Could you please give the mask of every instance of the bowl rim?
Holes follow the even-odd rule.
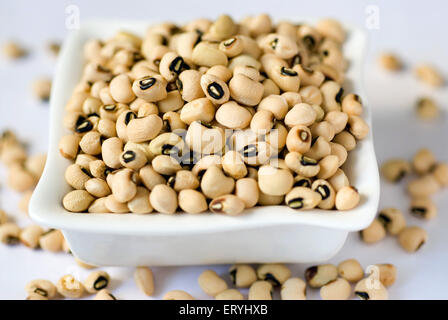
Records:
[[[46,166],[30,202],[29,215],[37,223],[53,228],[83,232],[146,235],[170,235],[193,234],[245,230],[269,226],[296,225],[307,225],[349,231],[356,231],[364,228],[370,224],[376,213],[379,201],[379,177],[373,142],[371,109],[366,101],[362,81],[362,68],[367,38],[366,32],[357,27],[344,24],[349,36],[344,46],[344,55],[348,58],[350,65],[346,78],[351,80],[354,92],[363,97],[364,105],[363,117],[370,126],[370,131],[366,139],[360,141],[354,152],[359,161],[353,165],[357,168],[357,182],[362,182],[361,192],[362,196],[361,202],[357,208],[346,211],[329,211],[317,209],[306,211],[296,211],[286,206],[257,207],[249,209],[242,216],[234,217],[207,213],[170,215],[156,213],[144,215],[130,214],[93,214],[71,213],[62,208],[62,194],[69,189],[60,173],[70,162],[60,156],[58,148],[59,138],[68,132],[62,128],[62,118],[65,113],[65,105],[73,89],[74,85],[67,90],[67,83],[77,84],[78,80],[73,74],[80,74],[81,70],[74,65],[73,60],[80,60],[82,43],[93,36],[104,38],[119,30],[127,30],[142,33],[147,26],[157,21],[138,21],[106,20],[100,19],[83,23],[79,29],[71,32],[64,42],[58,61],[50,101],[50,123],[49,146]],[[314,22],[317,20],[303,19],[293,20]]]

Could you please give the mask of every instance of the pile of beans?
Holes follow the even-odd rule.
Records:
[[[399,158],[390,159],[383,164],[381,170],[383,178],[390,183],[397,183],[410,174],[414,173],[418,176],[410,180],[407,184],[407,191],[411,199],[409,209],[409,211],[412,215],[425,220],[431,220],[437,216],[437,207],[430,197],[444,187],[448,187],[448,163],[438,162],[432,152],[426,148],[418,150],[411,161]],[[424,243],[427,242],[428,235],[426,231],[418,226],[407,226],[405,217],[401,210],[394,208],[385,208],[379,212],[378,216],[369,227],[360,232],[362,240],[367,243],[375,243],[385,238],[386,234],[397,236],[399,244],[408,252],[414,252],[421,248]]]
[[[216,21],[197,19],[183,26],[167,23],[151,26],[143,38],[127,32],[120,32],[107,41],[91,40],[85,44],[84,53],[86,62],[82,77],[67,104],[64,127],[71,132],[61,138],[59,148],[63,157],[74,161],[65,171],[65,180],[74,189],[63,198],[63,207],[71,212],[144,214],[154,212],[172,214],[176,212],[199,213],[206,211],[238,216],[244,209],[256,206],[285,204],[294,209],[351,210],[359,204],[360,194],[352,185],[341,167],[356,144],[367,136],[370,129],[362,117],[363,107],[358,95],[351,93],[345,94],[342,85],[347,64],[341,49],[347,33],[336,20],[322,20],[314,26],[284,22],[274,25],[269,16],[263,14],[235,22],[230,16],[222,15]]]
[[[312,266],[306,269],[303,279],[299,277],[292,277],[292,272],[288,267],[282,264],[263,264],[254,269],[251,265],[243,264],[230,266],[229,273],[232,284],[239,289],[248,288],[248,300],[272,300],[275,288],[280,288],[280,299],[285,300],[307,300],[307,289],[319,289],[321,298],[325,300],[348,300],[352,295],[352,291],[359,298],[363,300],[381,300],[388,299],[387,287],[391,286],[395,281],[397,271],[395,266],[391,264],[380,264],[369,266],[366,274],[358,261],[354,259],[349,259],[341,262],[338,266],[327,264]],[[198,284],[206,294],[218,300],[245,300],[244,295],[238,290],[234,288],[228,288],[227,282],[212,270],[206,270],[198,277]],[[183,299],[194,299],[191,295],[183,291],[175,290],[176,295],[171,291],[166,294],[164,299],[172,300]],[[351,283],[355,284],[353,289]]]

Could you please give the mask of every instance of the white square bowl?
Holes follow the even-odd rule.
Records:
[[[198,215],[181,214],[177,215],[152,214],[144,215],[120,214],[89,214],[69,213],[62,207],[62,198],[70,190],[64,178],[65,169],[71,163],[59,155],[58,144],[60,137],[66,134],[62,122],[65,112],[65,106],[81,74],[83,63],[82,49],[85,42],[93,38],[106,39],[119,30],[127,30],[143,35],[149,22],[93,21],[82,25],[81,29],[72,32],[66,41],[61,52],[51,96],[50,129],[48,159],[43,175],[33,195],[30,205],[30,216],[35,222],[45,226],[62,230],[74,254],[83,261],[96,265],[120,266],[159,265],[185,265],[268,262],[300,263],[317,262],[329,259],[341,249],[349,232],[361,230],[370,224],[376,214],[379,198],[379,179],[371,132],[366,139],[358,143],[357,149],[351,152],[345,168],[351,182],[360,192],[362,199],[358,207],[352,210],[343,212],[318,210],[296,211],[285,206],[254,207],[238,217],[233,217],[206,213]],[[347,74],[347,87],[362,96],[361,76],[362,60],[366,39],[365,32],[347,25],[348,39],[344,47],[344,53],[351,64]],[[371,125],[371,112],[366,104],[363,117]]]

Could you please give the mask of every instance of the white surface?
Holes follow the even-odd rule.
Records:
[[[249,210],[239,217],[212,214],[190,215],[152,215],[94,214],[76,214],[65,211],[60,202],[69,189],[65,181],[61,178],[70,162],[61,157],[58,148],[60,138],[69,132],[63,128],[64,107],[79,79],[84,62],[82,51],[84,43],[89,39],[108,39],[121,29],[143,34],[148,27],[148,23],[135,23],[104,21],[92,22],[82,25],[80,30],[72,33],[61,51],[51,95],[50,140],[46,168],[30,202],[30,215],[38,224],[62,230],[75,255],[85,262],[101,265],[126,266],[151,265],[184,265],[218,263],[277,262],[306,262],[323,261],[335,255],[342,246],[347,236],[347,231],[357,231],[369,225],[376,213],[379,197],[379,179],[371,132],[351,153],[345,171],[362,196],[361,204],[355,209],[338,213],[316,209],[299,213],[285,206],[258,207]],[[350,63],[347,78],[356,92],[363,96],[360,80],[366,37],[362,29],[348,28],[349,37],[344,46],[344,53]],[[371,113],[368,104],[364,108],[364,119],[371,124]]]
[[[448,93],[446,89],[436,91],[420,85],[414,79],[409,70],[399,75],[386,74],[377,70],[374,59],[379,51],[389,49],[399,52],[410,67],[414,63],[425,61],[435,62],[447,74],[447,43],[439,40],[441,30],[447,29],[447,21],[443,16],[447,8],[438,1],[407,1],[405,9],[399,2],[383,1],[345,1],[343,6],[340,2],[308,3],[302,7],[289,1],[281,1],[273,7],[272,2],[262,1],[228,1],[220,4],[219,11],[234,13],[240,16],[255,11],[268,11],[277,16],[290,16],[293,9],[301,16],[315,17],[333,15],[362,26],[365,21],[365,10],[367,5],[376,3],[380,11],[380,30],[369,30],[371,40],[368,61],[365,68],[366,87],[370,105],[374,108],[374,135],[377,155],[380,162],[390,157],[401,156],[410,157],[419,147],[429,146],[441,160],[448,161],[447,143],[445,139],[448,133],[445,117],[432,124],[421,123],[414,117],[413,106],[416,98],[423,93],[432,95],[442,104],[448,102]],[[21,40],[34,51],[29,59],[11,64],[0,58],[1,109],[0,128],[11,127],[20,131],[20,136],[31,143],[32,151],[42,151],[46,149],[48,117],[47,107],[33,101],[29,89],[31,80],[37,76],[52,73],[53,61],[44,53],[43,44],[47,39],[62,38],[66,32],[64,25],[66,16],[64,10],[68,2],[42,1],[31,9],[30,1],[0,2],[0,41],[15,37]],[[448,254],[445,248],[448,236],[445,230],[448,223],[448,218],[445,212],[448,207],[447,191],[443,191],[435,197],[440,213],[434,221],[422,222],[405,213],[409,223],[422,225],[429,232],[429,242],[416,254],[408,254],[401,250],[395,239],[390,237],[379,244],[368,246],[360,242],[356,234],[352,234],[340,254],[330,261],[336,263],[346,258],[357,257],[364,266],[375,263],[389,262],[398,265],[398,281],[390,290],[390,297],[396,299],[448,299],[445,287],[447,283],[446,270]],[[70,256],[30,250],[24,247],[8,248],[0,246],[0,298],[25,298],[23,287],[30,280],[37,278],[47,278],[55,281],[65,273],[75,273],[82,279],[89,273],[77,267]],[[186,19],[201,15],[216,16],[210,13],[210,3],[195,1],[170,3],[156,2],[127,1],[117,8],[105,1],[72,1],[79,4],[82,19],[97,17],[139,18],[152,17]],[[160,298],[168,290],[184,288],[198,298],[206,298],[196,283],[197,277],[205,267],[154,268],[156,279],[156,298]],[[115,280],[112,284],[113,293],[120,299],[136,299],[145,298],[135,287],[132,280],[132,270],[124,268],[107,268]],[[406,211],[409,202],[402,186],[382,184],[381,206],[395,206]],[[3,188],[0,193],[1,206],[17,218],[22,226],[30,222],[17,208],[18,196]],[[293,265],[293,275],[301,276],[308,265]],[[215,267],[218,273],[225,273],[226,266]],[[318,291],[309,290],[309,297],[318,297]],[[2,186],[5,177],[2,167]],[[137,2],[139,10],[134,12]]]

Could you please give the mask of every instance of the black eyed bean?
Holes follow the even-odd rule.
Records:
[[[384,226],[379,219],[375,219],[366,229],[360,231],[360,235],[361,239],[362,240],[366,243],[370,244],[378,242],[382,240],[386,235],[386,230]]]
[[[194,300],[194,299],[191,295],[184,291],[180,290],[173,290],[168,292],[163,296],[163,300]]]
[[[406,226],[406,221],[402,212],[395,208],[385,208],[379,212],[378,219],[384,226],[387,232],[392,235],[396,235],[400,233]]]
[[[318,207],[322,209],[329,210],[333,209],[335,202],[336,193],[330,183],[325,180],[321,179],[317,180],[316,180],[312,183],[311,188],[312,189],[320,194],[323,200],[319,203]]]
[[[18,243],[20,238],[21,229],[14,223],[7,222],[0,225],[0,242],[5,244],[8,245],[13,245]]]
[[[371,276],[370,276],[362,280],[357,283],[354,290],[355,295],[362,300],[388,300],[388,294],[387,290],[379,280]]]
[[[134,273],[134,280],[139,289],[146,295],[148,296],[152,296],[154,292],[154,280],[153,273],[151,269],[147,267],[137,267]]]
[[[352,134],[347,131],[343,131],[335,135],[334,139],[333,137],[333,142],[341,145],[348,151],[352,151],[356,146],[356,140],[353,136]]]
[[[277,151],[270,145],[267,142],[261,141],[255,143],[246,145],[241,149],[237,151],[243,156],[244,162],[248,165],[258,165],[256,166],[262,165],[269,161],[271,157],[276,155]]]
[[[183,107],[180,113],[180,118],[182,122],[189,125],[195,121],[199,121],[207,123],[211,122],[214,118],[215,114],[215,107],[209,99],[205,98],[199,98],[188,103]]]
[[[333,155],[328,155],[319,161],[320,170],[317,176],[320,179],[327,179],[333,176],[336,172],[339,167],[339,159],[337,156]]]
[[[294,106],[286,115],[285,120],[285,124],[290,127],[299,126],[310,126],[315,122],[316,118],[316,112],[313,107],[306,103],[299,103]]]
[[[294,40],[287,36],[282,35],[278,34],[269,34],[261,39],[260,44],[261,48],[266,52],[273,53],[277,56],[283,59],[288,59],[292,58],[299,52],[299,48]]]
[[[411,166],[408,161],[407,161],[403,159],[390,159],[383,164],[381,168],[381,172],[383,176],[387,181],[395,183],[398,182],[411,172]]]
[[[308,284],[313,288],[320,288],[337,279],[338,273],[336,266],[329,264],[323,264],[321,265],[313,266],[306,269],[305,274],[305,278]]]
[[[407,190],[410,195],[414,197],[422,197],[429,196],[436,193],[440,190],[440,186],[438,182],[434,176],[430,174],[426,175],[411,181],[408,183]]]
[[[236,101],[244,105],[249,106],[254,106],[260,103],[264,93],[264,89],[263,84],[257,81],[252,79],[246,75],[241,73],[236,73],[232,78],[229,83],[230,96]]]
[[[304,87],[310,86],[317,87],[317,88],[324,82],[325,78],[324,74],[321,72],[317,70],[313,70],[304,66],[301,64],[296,64],[292,69],[298,73],[301,80],[301,86]]]
[[[426,97],[422,98],[420,98],[417,102],[416,110],[419,117],[424,120],[431,120],[435,119],[439,116],[440,112],[439,108],[435,101],[433,99]]]
[[[241,288],[246,288],[251,286],[257,279],[257,275],[255,271],[250,265],[244,264],[237,264],[239,265],[234,265],[230,267],[229,272],[232,282],[236,287]]]
[[[427,242],[428,237],[427,232],[423,229],[416,226],[406,227],[406,228],[402,230],[398,236],[398,240],[403,249],[411,253],[415,252],[420,249],[423,244]]]
[[[348,187],[343,187],[337,191],[335,202],[336,209],[341,211],[354,209],[359,203],[360,199],[360,195],[357,189],[352,186],[346,186]]]
[[[337,156],[339,160],[339,162],[338,166],[340,167],[346,162],[348,155],[347,150],[341,145],[336,143],[330,142],[331,152],[331,154]]]
[[[124,74],[120,74],[112,79],[110,83],[110,91],[112,98],[116,101],[120,103],[130,103],[135,99],[135,95],[132,89],[132,85],[130,80],[128,76]]]
[[[222,41],[219,45],[219,49],[227,55],[227,57],[232,58],[239,55],[243,52],[244,48],[244,44],[242,39],[238,36],[234,36],[234,37],[229,38]]]
[[[94,300],[117,300],[117,298],[113,295],[106,289],[102,289],[97,293],[93,299]]]
[[[268,165],[264,165],[259,168],[258,173],[258,183],[260,190],[266,194],[271,195],[277,196],[286,195],[292,188],[294,181],[293,176],[291,172],[288,168],[284,169],[278,168]]]
[[[107,197],[105,198],[100,198],[93,201],[88,208],[88,213],[105,213],[109,211],[109,210],[106,205],[106,201]]]
[[[295,187],[287,194],[285,198],[285,202],[289,207],[293,209],[304,210],[312,209],[319,205],[322,199],[321,195],[317,192],[316,192],[309,188],[301,187]]]
[[[226,54],[220,50],[219,50],[218,46],[214,46],[213,44],[203,41],[202,41],[196,45],[193,50],[192,55],[192,60],[195,65],[201,66],[212,67],[216,65],[222,65],[227,66],[228,60]]]
[[[319,137],[317,136],[323,137],[328,141],[332,141],[335,135],[335,130],[333,126],[330,122],[326,121],[322,121],[320,122],[314,123],[310,128],[313,137]]]
[[[270,95],[277,95],[281,94],[280,89],[274,81],[268,78],[264,80],[263,80],[262,84],[264,89],[263,96],[264,97],[266,97]]]
[[[320,166],[317,161],[311,158],[306,157],[301,154],[297,152],[289,152],[285,157],[285,162],[288,167],[293,171],[298,174],[308,178],[316,176],[320,170]]]
[[[245,205],[245,208],[249,208],[254,207],[257,203],[259,199],[259,191],[257,181],[253,178],[249,177],[237,180],[235,186],[235,195],[243,201]]]
[[[334,129],[335,134],[342,132],[345,128],[347,124],[348,120],[348,116],[346,113],[339,111],[332,111],[327,113],[324,119],[332,125]]]
[[[263,264],[258,267],[257,272],[257,276],[259,280],[264,280],[270,282],[274,286],[281,286],[286,280],[290,278],[291,272],[289,268],[282,264]]]
[[[196,189],[200,186],[199,180],[196,175],[194,175],[191,171],[185,170],[181,170],[176,172],[174,176],[170,177],[167,182],[168,185],[178,192],[185,189]]]
[[[310,105],[316,105],[321,106],[321,105],[323,101],[323,96],[321,91],[318,87],[309,85],[311,86],[305,86],[300,88],[299,93],[302,99],[303,103],[306,103]]]
[[[84,291],[84,289],[83,284],[74,278],[74,276],[70,275],[66,275],[61,278],[57,282],[56,286],[58,293],[64,297],[74,299],[79,298],[83,295]]]
[[[180,56],[173,52],[167,52],[162,58],[159,65],[160,74],[164,77],[163,78],[170,82],[174,81],[176,78],[182,71],[184,63],[184,59]]]
[[[249,300],[272,300],[273,289],[272,285],[269,281],[259,280],[258,280],[251,285],[249,290],[248,297]]]
[[[83,212],[87,210],[90,205],[94,200],[94,199],[87,191],[83,190],[74,190],[65,195],[63,199],[63,205],[65,209],[71,212]]]
[[[148,76],[135,80],[132,87],[134,94],[139,98],[143,99],[148,102],[154,102],[162,100],[167,97],[166,84],[166,80],[159,76],[156,75],[152,76]]]
[[[416,75],[418,79],[427,84],[434,87],[441,87],[444,83],[444,78],[434,66],[427,64],[420,64],[414,70]]]
[[[167,97],[157,102],[158,110],[162,113],[170,112],[171,111],[176,111],[180,109],[184,106],[184,102],[182,98],[181,94],[179,90],[172,90],[167,93]]]
[[[412,161],[412,165],[415,171],[420,175],[428,173],[434,166],[436,164],[436,160],[434,155],[429,149],[425,148],[423,148],[418,151],[414,156]]]
[[[178,161],[173,157],[169,155],[158,155],[153,159],[152,164],[153,169],[158,173],[164,175],[172,175],[181,170],[182,170],[182,168]]]
[[[281,287],[281,293],[280,291],[281,299],[284,300],[306,300],[306,284],[302,279],[298,278],[290,278],[283,283]]]
[[[58,252],[62,250],[63,243],[64,241],[64,237],[61,231],[59,230],[51,229],[41,235],[39,239],[39,245],[42,250],[53,252]]]
[[[141,179],[144,185],[150,190],[152,190],[156,185],[161,184],[166,184],[166,182],[165,178],[156,171],[155,171],[151,165],[146,165],[146,166],[140,169],[139,172],[139,176]]]
[[[297,104],[302,103],[302,99],[300,94],[297,92],[285,92],[280,96],[284,97],[288,105],[289,110]]]
[[[397,269],[393,264],[377,264],[373,266],[377,268],[378,268],[379,278],[380,282],[386,287],[388,287],[395,283],[396,279]],[[375,276],[374,272],[373,274],[372,272],[372,276]]]
[[[314,159],[318,161],[327,156],[332,154],[332,148],[330,143],[324,137],[320,136],[315,138],[311,141],[311,146],[309,149],[304,155],[308,157]]]
[[[301,125],[297,125],[290,129],[287,136],[286,140],[286,144],[287,148],[290,152],[296,152],[304,154],[309,151],[311,146],[312,140],[312,135],[310,130],[305,126]]]
[[[343,93],[343,89],[337,82],[333,81],[325,81],[320,88],[323,97],[322,106],[327,113],[331,111],[341,111],[341,101]]]
[[[179,76],[176,83],[178,88],[182,95],[182,99],[188,102],[201,98],[205,96],[204,92],[201,87],[200,83],[201,77],[201,73],[195,70],[184,70]]]
[[[201,189],[205,196],[211,199],[217,198],[226,194],[230,194],[233,191],[235,183],[233,178],[225,176],[223,172],[218,166],[212,165],[207,169],[202,177],[201,182]]]
[[[348,127],[350,132],[357,140],[361,140],[367,137],[367,136],[369,132],[369,127],[368,125],[361,117],[357,116],[349,116],[348,123]]]
[[[105,198],[104,202],[104,206],[107,208],[107,212],[118,213],[127,213],[130,211],[126,203],[124,203],[117,201],[113,195],[109,195],[109,196]],[[98,210],[101,209],[103,208],[98,208]]]
[[[159,184],[159,185],[154,186],[150,195],[150,202],[153,207],[157,212],[169,214],[173,214],[176,212],[178,204],[178,198],[177,194],[170,186],[164,185]]]
[[[50,281],[41,279],[31,281],[25,286],[25,290],[29,296],[37,294],[48,299],[51,299],[55,297],[57,292],[56,286],[51,282]]]
[[[216,113],[215,117],[217,122],[227,128],[234,129],[243,129],[249,126],[252,118],[252,114],[248,110],[248,109],[244,107],[233,101],[230,101],[220,106]]]
[[[107,288],[107,285],[108,287],[110,281],[110,277],[108,273],[104,271],[97,271],[90,274],[89,275],[83,283],[85,288],[87,292],[92,293],[97,293],[101,290]]]
[[[109,195],[111,191],[108,185],[105,180],[97,178],[93,178],[86,181],[85,186],[86,191],[87,191],[92,195],[97,198],[105,197]]]
[[[225,173],[235,179],[239,179],[245,177],[247,174],[247,169],[242,157],[241,154],[235,151],[229,151],[223,156],[222,161],[222,166]]]
[[[351,286],[349,282],[345,279],[343,278],[339,278],[321,287],[320,292],[320,293],[322,300],[348,300],[351,294]]]
[[[344,261],[343,261],[337,266],[339,276],[345,279],[350,282],[357,282],[361,280],[364,276],[364,271],[362,267],[358,261],[354,259],[349,259]]]
[[[227,284],[223,279],[219,277],[215,271],[211,270],[206,270],[199,276],[198,281],[198,283],[202,290],[207,294],[213,297],[217,296],[220,293],[227,289]]]
[[[75,189],[79,190],[83,190],[85,188],[85,184],[90,178],[90,173],[85,169],[76,164],[73,164],[68,167],[67,168],[65,172],[65,179],[67,183]]]
[[[61,155],[65,158],[70,159],[75,159],[78,153],[79,146],[79,142],[82,141],[80,137],[76,135],[67,135],[62,137],[59,143],[59,151]]]
[[[162,129],[163,125],[162,119],[157,115],[153,114],[143,118],[132,119],[129,123],[126,131],[129,141],[136,142],[138,143],[148,141],[154,139],[159,133]]]
[[[437,216],[437,208],[430,198],[426,197],[419,197],[412,199],[410,207],[410,213],[411,213],[417,217],[429,220],[432,219]]]
[[[219,213],[234,216],[239,215],[245,208],[245,203],[240,199],[236,196],[231,194],[226,194],[215,198],[211,201],[209,207],[211,211],[215,213]]]
[[[126,168],[114,173],[113,178],[109,184],[112,191],[113,196],[118,202],[125,203],[131,200],[135,197],[137,190],[137,176],[139,175],[130,169]]]
[[[360,97],[358,95],[354,94],[348,94],[343,98],[342,103],[342,111],[348,115],[359,116],[362,114],[363,110],[362,102]]]
[[[179,207],[183,210],[188,213],[195,214],[202,213],[208,209],[208,205],[206,199],[202,193],[198,191],[191,189],[184,189],[179,192],[178,197]]]
[[[186,142],[192,151],[199,153],[206,154],[214,154],[222,151],[225,145],[225,134],[223,129],[218,127],[213,127],[202,123],[198,121],[194,121],[196,122],[191,123],[188,129],[185,139]]]

